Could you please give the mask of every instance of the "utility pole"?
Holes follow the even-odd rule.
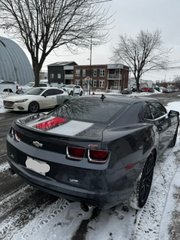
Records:
[[[91,34],[90,45],[90,68],[89,66],[90,72],[90,79],[88,84],[89,86],[89,96],[90,94],[91,87],[92,81],[92,36]]]
[[[90,96],[91,88],[91,84],[93,84],[92,79],[92,36],[91,34],[90,43],[90,68],[89,66],[90,70],[90,79],[88,83],[89,93]],[[102,3],[111,1],[113,0],[100,0],[98,1],[94,2],[96,3]]]

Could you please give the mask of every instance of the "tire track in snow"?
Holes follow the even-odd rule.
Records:
[[[25,187],[20,186],[20,187],[12,192],[10,192],[10,194],[5,196],[3,200],[0,201],[0,220],[1,222],[3,218],[4,220],[7,215],[8,217],[9,212],[12,212],[13,209],[16,208],[20,201],[22,201],[30,195],[28,194],[30,194],[35,191],[34,189],[29,186],[23,186]]]
[[[37,240],[41,239],[46,240],[71,240],[74,233],[84,219],[89,219],[93,211],[85,212],[80,208],[80,204],[76,202],[70,203],[64,199],[58,199],[56,202],[50,205],[41,213],[27,225],[16,234],[11,240],[32,240],[30,239]]]
[[[21,188],[25,186],[25,183],[19,176],[15,175],[11,175],[8,169],[4,169],[4,171],[0,173],[0,190],[1,188],[0,195],[0,201],[7,198],[9,196]]]
[[[36,217],[36,215],[44,210],[46,206],[50,204],[56,200],[57,198],[36,190],[31,187],[27,186],[7,198],[7,200],[1,201],[1,205],[0,206],[2,210],[0,218],[0,239],[11,239],[15,233],[19,231],[22,228],[31,220]]]

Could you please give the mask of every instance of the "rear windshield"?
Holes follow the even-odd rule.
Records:
[[[28,90],[23,94],[28,95],[39,95],[46,89],[42,88],[37,88],[39,87],[35,88],[37,87],[33,88],[29,90]]]
[[[15,82],[5,81],[0,81],[0,84],[11,84],[15,85]]]
[[[128,105],[127,103],[123,103],[119,102],[106,100],[102,101],[101,99],[81,98],[76,98],[78,99],[73,99],[62,106],[57,108],[53,111],[50,113],[53,115],[70,119],[82,121],[95,122],[106,123],[110,121],[119,111],[119,113],[123,111]]]
[[[73,88],[75,86],[73,85],[65,85],[66,88]]]

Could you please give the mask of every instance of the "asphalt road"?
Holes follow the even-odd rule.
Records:
[[[24,182],[19,176],[15,175],[11,175],[8,169],[8,166],[6,154],[6,135],[10,128],[12,121],[18,118],[28,114],[29,113],[21,114],[23,113],[8,112],[6,113],[0,113],[0,203],[1,201],[0,210],[0,224],[7,220],[7,226],[1,231],[0,235],[0,239],[8,239],[5,237],[10,236],[12,231],[13,233],[12,224],[8,224],[8,219],[13,219],[13,216],[17,216],[17,211],[19,215],[19,218],[14,218],[13,226],[20,229],[28,222],[35,217],[35,215],[39,213],[43,207],[53,203],[57,200],[57,198],[48,194],[39,191],[31,187]],[[179,93],[169,93],[167,94],[155,94],[150,96],[157,98],[165,105],[169,102],[176,101],[180,100]],[[80,225],[79,229],[73,239],[83,239],[83,235],[82,226]],[[178,220],[175,219],[173,228],[175,232],[179,232],[179,225]],[[177,192],[179,200],[180,198],[180,193],[179,188]],[[173,239],[178,239],[177,237]]]

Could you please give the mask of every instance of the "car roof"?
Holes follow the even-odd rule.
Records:
[[[153,102],[157,101],[157,99],[148,97],[144,97],[130,96],[113,95],[107,94],[98,94],[96,95],[90,95],[80,97],[82,98],[89,98],[102,99],[102,95],[103,95],[106,97],[102,100],[107,101],[113,101],[126,103],[131,104],[139,102]]]
[[[48,87],[42,86],[43,87],[40,86],[38,87],[33,87],[35,88],[44,89],[45,90],[50,89],[54,89],[63,90],[63,89],[56,87],[46,86]]]
[[[71,87],[72,86],[77,86],[74,84],[65,84],[65,87],[69,87],[67,86]]]

